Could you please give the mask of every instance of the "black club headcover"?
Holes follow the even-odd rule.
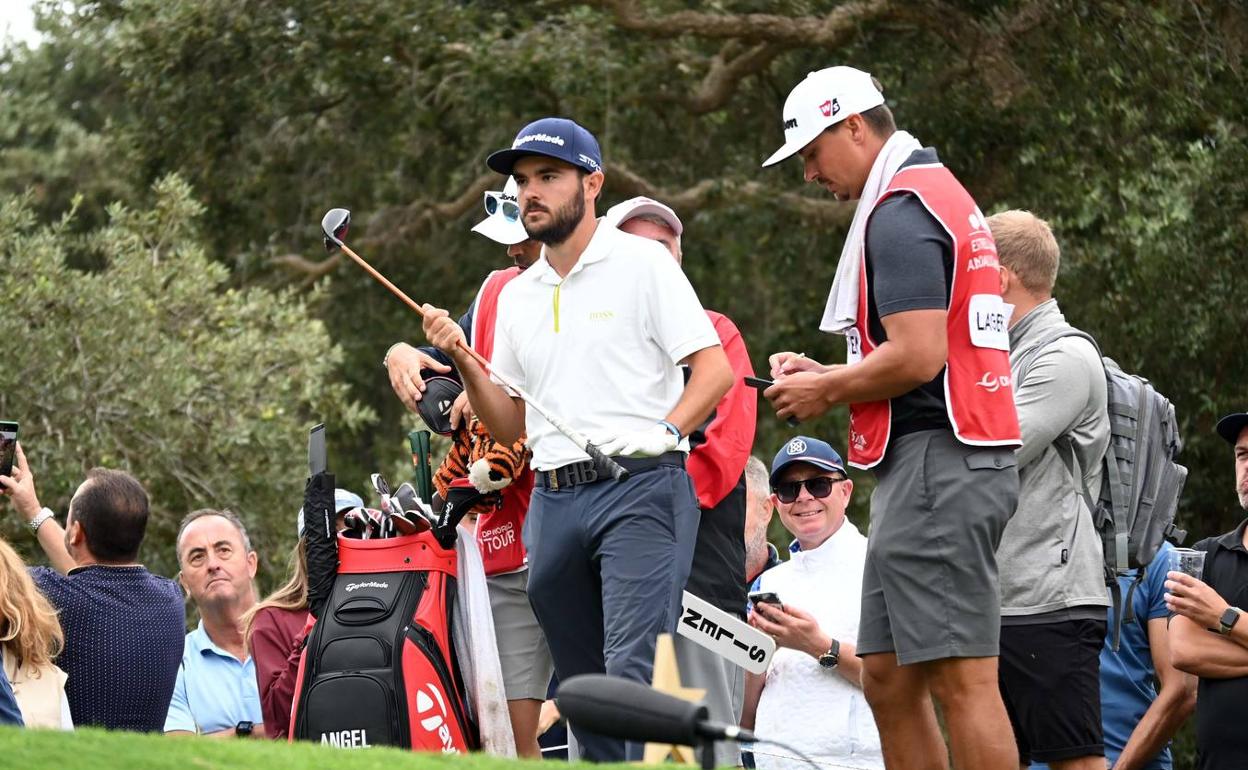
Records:
[[[310,613],[319,619],[320,613],[330,597],[338,568],[338,550],[334,503],[335,477],[331,473],[323,472],[309,478],[306,484],[303,509],[305,526],[305,551],[308,579],[308,600]]]

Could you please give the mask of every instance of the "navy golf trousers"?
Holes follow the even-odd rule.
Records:
[[[535,487],[522,534],[529,556],[529,599],[547,639],[560,682],[583,673],[606,673],[650,684],[657,634],[675,632],[682,594],[689,573],[700,514],[691,479],[682,466],[672,464],[635,472],[625,483],[608,480],[557,490]],[[608,763],[641,758],[643,746],[588,733],[571,725],[585,759]]]

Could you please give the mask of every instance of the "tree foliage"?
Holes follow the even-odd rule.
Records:
[[[370,410],[353,401],[336,373],[343,356],[311,309],[320,296],[302,297],[294,291],[229,287],[227,268],[207,258],[194,229],[202,210],[183,181],[172,175],[155,184],[153,207],[139,212],[119,204],[109,208],[109,225],[81,235],[73,233],[74,209],[56,223],[39,225],[27,199],[0,200],[0,228],[7,236],[0,248],[0,290],[7,299],[0,321],[0,335],[8,341],[8,365],[0,368],[0,415],[21,422],[21,434],[43,503],[61,512],[89,467],[126,468],[142,481],[153,503],[143,558],[152,570],[171,575],[178,571],[171,540],[183,514],[197,508],[230,508],[245,517],[271,579],[284,571],[283,547],[294,540],[294,514],[301,502],[305,464],[303,430],[323,414],[350,428],[368,421]],[[5,537],[20,545],[30,543],[13,515],[0,522]],[[85,271],[69,265],[76,252],[89,252],[102,269]]]

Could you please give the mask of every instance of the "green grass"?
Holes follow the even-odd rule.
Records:
[[[414,753],[379,747],[356,751],[331,749],[311,744],[290,744],[265,740],[217,739],[187,737],[177,738],[86,729],[68,733],[55,731],[0,728],[0,766],[8,768],[70,770],[87,767],[93,770],[152,770],[170,768],[181,770],[214,770],[230,768],[257,768],[261,770],[295,770],[329,768],[336,770],[402,770],[406,768],[453,770],[530,770],[539,767],[538,762],[498,759],[482,755],[450,756]]]

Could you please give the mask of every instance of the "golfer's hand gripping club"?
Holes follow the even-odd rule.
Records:
[[[558,431],[583,449],[592,459],[600,473],[604,471],[617,481],[626,481],[629,476],[628,471],[593,445],[584,435],[573,429],[537,402],[526,391],[506,381],[495,373],[486,359],[473,349],[462,338],[456,341],[456,346],[481,365],[486,372],[544,417]],[[325,213],[321,224],[324,237],[324,244],[329,252],[339,249],[423,319],[425,314],[421,306],[362,258],[343,242],[350,225],[350,210],[335,208]]]

